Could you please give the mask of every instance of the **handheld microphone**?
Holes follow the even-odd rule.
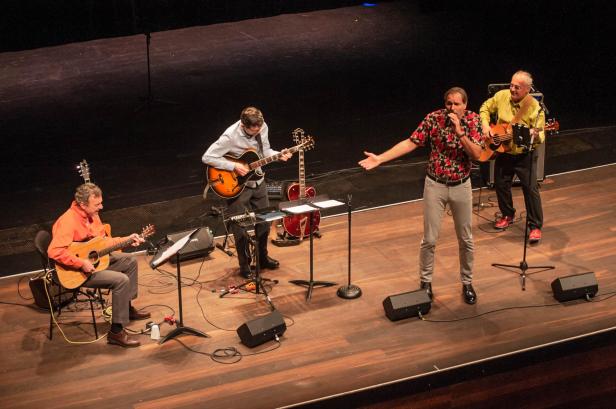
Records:
[[[450,113],[454,113],[452,112],[454,111],[447,109],[445,115],[445,126],[448,127],[452,125],[452,122],[450,117],[449,116]]]

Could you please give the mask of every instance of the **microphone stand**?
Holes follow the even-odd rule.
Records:
[[[527,270],[532,269],[540,269],[541,271],[555,269],[555,266],[548,265],[546,266],[529,266],[526,259],[528,243],[529,225],[529,212],[527,208],[525,222],[524,245],[522,262],[520,261],[519,265],[511,265],[507,264],[493,263],[492,266],[499,268],[516,268],[520,270],[521,283],[522,291],[526,290],[525,286],[526,284]],[[525,149],[529,157],[530,164],[529,165],[529,172],[528,181],[529,191],[533,178],[533,154],[535,151],[533,148],[533,140],[532,137]],[[540,113],[543,109],[541,107]]]
[[[152,92],[151,75],[150,52],[151,34],[150,30],[146,30],[144,34],[146,38],[146,49],[147,71],[147,89],[148,91],[147,96],[142,98],[144,102],[134,110],[135,114],[145,108],[149,111],[152,105],[155,103],[170,105],[178,105],[180,104],[174,101],[164,100],[154,98]]]
[[[228,220],[233,223],[235,223],[242,228],[243,233],[247,240],[251,259],[254,264],[254,279],[248,279],[236,287],[245,291],[254,282],[256,296],[257,295],[263,294],[272,312],[276,310],[275,306],[265,287],[264,282],[271,281],[277,284],[278,280],[271,280],[261,276],[260,259],[260,251],[257,234],[257,225],[260,223],[268,223],[257,220],[256,216],[253,218],[246,208],[246,214],[240,218],[237,216],[230,217]],[[251,226],[253,229],[254,237],[250,234],[248,230]],[[229,293],[227,292],[220,295],[220,299]]]
[[[348,229],[348,284],[339,288],[337,292],[337,295],[342,298],[349,299],[354,299],[360,297],[362,294],[362,290],[358,286],[351,284],[351,218],[352,210],[351,201],[352,195],[348,193],[347,198]]]
[[[224,207],[220,209],[220,213],[224,229],[225,229],[225,236],[224,240],[222,244],[218,243],[214,246],[217,248],[226,254],[228,255],[226,256],[232,257],[233,256],[233,252],[228,249],[227,244],[228,246],[229,232],[226,219],[225,218],[225,213],[224,215],[225,210]]]

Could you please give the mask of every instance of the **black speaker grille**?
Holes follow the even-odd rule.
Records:
[[[237,332],[243,344],[251,348],[257,346],[275,338],[276,335],[282,335],[286,330],[286,324],[282,315],[277,311],[273,311],[273,312],[265,316],[247,322],[241,325],[237,330]]]
[[[425,290],[420,290],[394,295],[388,297],[383,301],[383,305],[386,315],[391,321],[395,321],[406,318],[417,316],[421,313],[423,315],[428,313],[431,307],[431,300]]]

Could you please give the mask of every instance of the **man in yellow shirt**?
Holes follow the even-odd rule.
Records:
[[[488,137],[490,130],[490,123],[491,115],[496,115],[497,124],[517,124],[530,128],[530,132],[533,148],[530,153],[527,147],[516,146],[515,140],[508,141],[507,149],[511,150],[497,156],[495,163],[495,187],[500,211],[502,216],[496,220],[494,227],[498,229],[505,229],[514,222],[515,210],[512,199],[511,188],[514,174],[518,176],[522,185],[530,232],[529,239],[531,243],[537,243],[541,238],[541,230],[543,226],[543,215],[541,201],[536,177],[538,155],[534,148],[539,144],[544,142],[544,134],[545,114],[538,101],[529,94],[532,88],[533,80],[531,74],[525,71],[517,71],[512,77],[509,89],[500,90],[483,103],[479,112],[481,117],[484,136]]]

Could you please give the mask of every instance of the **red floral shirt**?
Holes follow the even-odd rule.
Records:
[[[426,171],[437,178],[452,181],[461,180],[470,174],[472,162],[470,158],[463,148],[453,126],[445,126],[447,109],[440,109],[429,114],[425,117],[414,132],[410,135],[409,139],[418,146],[425,146],[428,142],[430,146],[429,160]],[[478,114],[467,110],[461,120],[461,126],[468,138],[474,143],[483,147],[484,145],[481,129],[481,119]]]

